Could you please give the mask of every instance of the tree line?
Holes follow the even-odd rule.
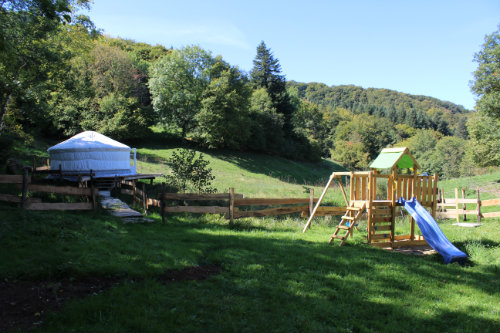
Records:
[[[252,69],[248,73],[196,45],[175,49],[102,35],[88,17],[76,14],[81,7],[89,8],[86,0],[13,0],[0,2],[0,151],[3,161],[16,141],[28,142],[39,136],[64,138],[85,130],[94,130],[121,140],[143,139],[149,136],[154,125],[175,136],[207,148],[221,148],[261,152],[296,159],[315,161],[321,158],[331,158],[351,169],[365,169],[382,148],[391,145],[406,145],[412,150],[425,170],[449,177],[470,173],[474,167],[496,165],[500,162],[498,142],[498,94],[499,33],[495,32],[487,37],[482,49],[475,57],[478,66],[472,88],[479,98],[476,113],[452,103],[425,96],[415,96],[384,89],[365,89],[354,86],[329,86],[319,83],[300,83],[286,80],[278,59],[263,41],[257,47]]]

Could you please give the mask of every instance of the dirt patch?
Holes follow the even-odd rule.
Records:
[[[118,284],[121,279],[117,278],[86,278],[84,279],[67,279],[44,281],[30,281],[8,280],[0,281],[0,332],[6,332],[14,328],[22,330],[26,330],[33,326],[42,324],[44,314],[50,311],[58,311],[68,300],[82,298],[91,295],[97,295]],[[169,270],[157,277],[160,282],[169,283],[186,280],[203,280],[211,276],[219,274],[222,269],[220,265],[204,265],[200,266],[187,267],[181,270]]]
[[[14,327],[23,330],[30,328],[31,326],[41,324],[43,315],[48,311],[54,311],[60,309],[64,303],[70,299],[81,298],[91,294],[98,294],[110,288],[117,283],[117,279],[106,279],[89,278],[80,280],[73,280],[69,279],[46,281],[0,281],[0,332],[4,332],[9,330]]]
[[[208,265],[187,267],[181,270],[168,270],[157,278],[163,283],[172,282],[187,280],[203,280],[215,275],[219,274],[222,270],[222,266],[211,264],[213,265]]]

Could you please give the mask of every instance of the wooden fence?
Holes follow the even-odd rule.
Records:
[[[214,214],[224,214],[225,218],[232,224],[235,219],[249,217],[255,217],[272,216],[297,213],[301,213],[302,216],[308,216],[313,209],[318,199],[314,197],[314,192],[311,188],[309,198],[244,198],[242,194],[235,193],[234,188],[230,188],[229,193],[202,194],[190,193],[167,193],[163,192],[156,203],[160,208],[163,222],[165,219],[165,214],[182,212]],[[198,206],[177,206],[166,205],[170,201],[210,201],[212,205]],[[322,207],[320,215],[342,215],[346,212],[346,207]],[[259,209],[252,210],[248,208],[259,206]],[[273,207],[261,208],[264,206],[275,206]],[[212,204],[212,202],[218,202],[219,204]],[[248,207],[245,209],[240,209],[240,207]]]
[[[496,199],[480,200],[480,193],[478,188],[476,191],[476,199],[465,198],[465,190],[461,189],[455,188],[455,198],[444,198],[444,194],[440,191],[439,198],[440,196],[440,201],[437,205],[438,209],[438,218],[456,218],[457,222],[460,222],[460,215],[465,222],[467,219],[467,215],[476,215],[478,224],[481,222],[481,218],[500,217],[500,211],[494,212],[481,212],[481,207],[494,206],[500,205],[500,199]],[[475,204],[475,209],[467,209],[467,205]],[[461,197],[458,195],[461,191]]]
[[[6,202],[17,203],[22,209],[31,210],[91,210],[96,208],[96,202],[97,190],[92,186],[89,188],[83,188],[67,186],[57,186],[38,184],[32,184],[32,177],[28,176],[28,171],[26,168],[23,175],[0,175],[0,184],[12,184],[17,188],[22,190],[21,195],[9,194],[0,193],[0,201]],[[28,193],[50,193],[74,196],[81,196],[86,197],[86,202],[66,203],[68,202],[42,202],[41,198],[32,197],[28,197]]]

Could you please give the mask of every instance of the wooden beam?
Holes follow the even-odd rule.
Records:
[[[228,213],[228,209],[227,207],[215,206],[167,206],[165,207],[164,208],[164,212],[167,213],[174,213],[185,212],[190,213],[221,214],[226,214]]]
[[[91,196],[92,192],[91,188],[81,188],[69,186],[60,186],[44,185],[30,184],[27,189],[31,192],[57,193],[58,194],[72,195]],[[97,190],[95,190],[95,194],[97,194]]]
[[[234,206],[242,206],[263,205],[273,205],[296,204],[300,204],[309,203],[310,199],[308,198],[244,198],[240,199],[235,199]],[[313,201],[317,203],[318,199],[315,199]]]
[[[303,206],[289,207],[283,207],[266,209],[254,211],[240,211],[235,214],[235,218],[248,217],[258,217],[275,215],[279,215],[297,213],[308,210],[308,204]]]
[[[328,189],[334,178],[334,174],[332,174],[329,179],[324,189],[315,206],[311,215],[306,223],[305,227],[304,225],[303,234],[309,228],[313,218],[325,195]]]
[[[63,211],[68,210],[92,210],[93,208],[92,203],[83,202],[81,203],[39,203],[33,202],[31,203],[27,202],[24,209],[31,210],[59,210]]]

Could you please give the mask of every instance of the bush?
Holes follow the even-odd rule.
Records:
[[[212,169],[208,167],[209,162],[204,159],[204,155],[200,153],[197,157],[195,150],[181,149],[174,152],[171,158],[167,162],[172,169],[172,174],[167,176],[166,176],[168,184],[175,188],[180,192],[185,192],[188,190],[200,193],[212,193],[217,192],[215,188],[211,187],[211,183],[215,178],[212,174]]]

